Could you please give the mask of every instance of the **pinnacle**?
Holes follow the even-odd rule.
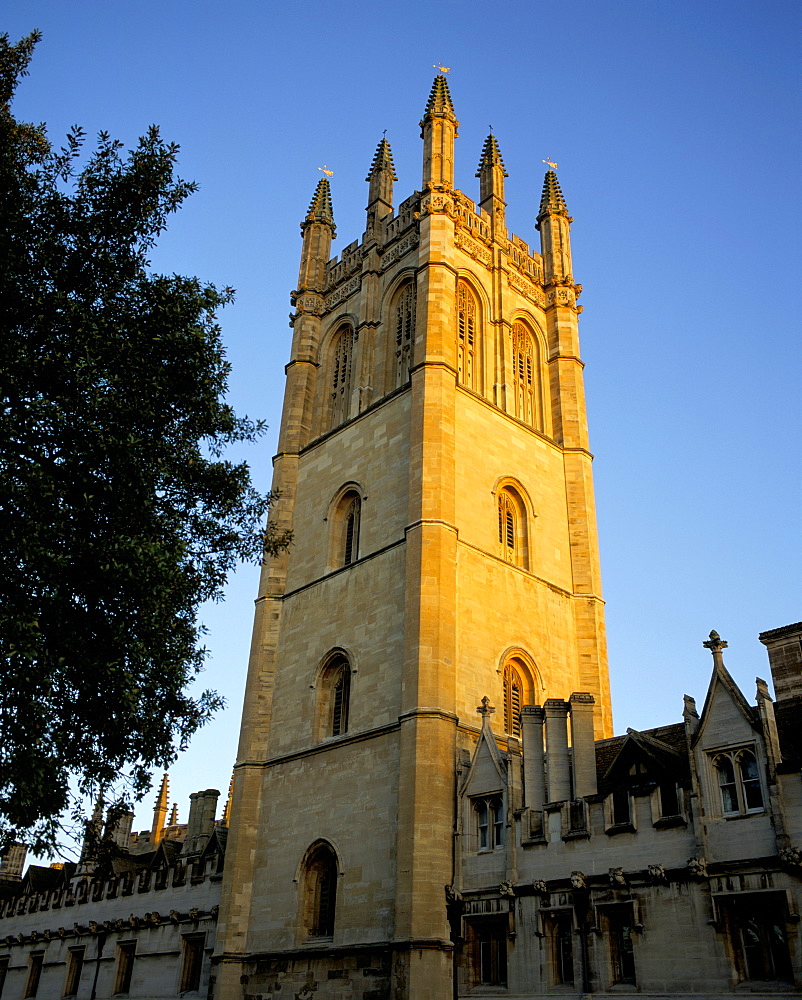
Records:
[[[424,118],[434,115],[439,115],[454,116],[455,114],[446,78],[443,74],[438,74],[435,78],[425,111]]]
[[[559,214],[568,215],[568,211],[566,203],[560,188],[556,173],[552,170],[548,170],[545,176],[539,214],[538,218],[550,214]]]
[[[389,142],[383,138],[379,143],[371,165],[368,177],[366,177],[366,181],[370,181],[371,177],[376,173],[382,171],[389,171],[393,181],[397,181],[398,179],[395,173],[391,150]]]
[[[329,181],[325,177],[320,179],[305,219],[304,224],[315,222],[321,222],[334,226],[334,220]]]
[[[495,136],[491,133],[486,139],[483,147],[480,161],[476,175],[478,177],[483,169],[496,166],[500,166],[503,172],[504,177],[508,177],[498,143]]]

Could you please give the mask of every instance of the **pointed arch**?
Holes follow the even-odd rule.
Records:
[[[337,900],[337,885],[340,868],[336,852],[329,842],[321,839],[310,845],[301,864],[299,875],[300,892],[300,927],[301,937],[307,939],[331,939],[334,934]]]
[[[504,560],[525,570],[531,570],[531,529],[533,522],[530,503],[523,487],[513,479],[505,478],[497,482],[494,491],[496,505],[498,553]]]
[[[340,326],[332,340],[330,359],[331,430],[349,420],[352,383],[352,371],[355,340],[353,326],[349,323],[345,323]]]
[[[319,741],[332,737],[346,735],[349,727],[351,703],[352,665],[349,657],[343,649],[337,648],[327,654],[318,670],[316,682],[316,708],[315,739]]]
[[[534,660],[520,647],[511,647],[501,656],[499,673],[502,681],[502,696],[504,732],[508,735],[521,739],[521,709],[526,705],[534,704],[543,687],[541,677]]]
[[[539,430],[544,430],[543,405],[542,369],[543,358],[540,339],[529,321],[523,318],[514,319],[512,327],[511,378],[510,377],[511,397],[508,401],[508,411],[526,424]]]
[[[416,285],[414,279],[404,282],[396,291],[392,301],[390,314],[392,337],[391,349],[394,361],[394,387],[404,386],[409,380],[414,357],[415,324],[416,316]]]
[[[480,312],[477,297],[468,282],[461,278],[457,280],[456,299],[456,311],[457,323],[456,338],[457,378],[459,383],[471,389],[477,389],[479,364],[478,359],[480,342],[479,329],[479,320]]]
[[[329,548],[327,566],[329,571],[350,565],[360,558],[360,533],[362,517],[362,500],[363,492],[358,483],[346,483],[336,494],[329,506],[327,517],[329,528]]]

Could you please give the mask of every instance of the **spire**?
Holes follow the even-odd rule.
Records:
[[[169,791],[169,774],[165,773],[162,780],[154,808],[153,815],[153,822],[151,832],[151,844],[157,844],[162,840],[164,827],[167,814]]]
[[[384,137],[378,144],[369,173],[366,179],[369,183],[369,197],[367,209],[367,233],[376,235],[379,221],[392,213],[393,193],[393,182],[397,180],[389,142]]]
[[[310,224],[317,222],[327,224],[334,228],[334,220],[329,180],[324,177],[319,181],[304,221],[301,226],[302,231]]]
[[[172,827],[177,825],[179,821],[178,816],[178,810],[177,803],[173,803],[170,813],[169,819],[167,823],[167,827]]]
[[[445,76],[439,73],[435,78],[423,118],[421,122],[421,136],[424,141],[423,174],[423,190],[449,190],[453,188],[454,176],[454,140],[457,136],[458,125]]]
[[[377,174],[381,172],[388,172],[390,177],[393,181],[397,181],[398,179],[395,173],[390,144],[384,137],[378,144],[366,181],[370,181]]]
[[[434,115],[445,115],[455,118],[455,114],[446,78],[443,74],[438,74],[434,80],[424,115],[424,119]]]
[[[485,141],[476,175],[480,180],[480,198],[479,207],[490,215],[493,235],[506,237],[504,189],[504,179],[507,175],[496,137],[491,132]]]
[[[490,169],[494,167],[500,167],[504,177],[508,177],[496,138],[492,132],[486,138],[482,151],[480,162],[475,177],[481,177],[483,170]]]
[[[548,170],[545,176],[543,190],[538,218],[538,224],[544,216],[559,214],[568,217],[568,210],[556,174],[553,170]]]

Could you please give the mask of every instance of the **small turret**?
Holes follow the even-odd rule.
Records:
[[[325,281],[325,269],[329,258],[332,240],[336,234],[329,181],[325,176],[319,181],[305,218],[301,225],[303,241],[298,287],[298,293],[308,290],[322,292]]]
[[[491,133],[485,141],[476,175],[480,180],[480,208],[491,216],[491,223],[494,235],[498,233],[505,236],[505,221],[504,180],[508,175],[505,168],[496,137]]]
[[[369,173],[365,180],[369,183],[369,197],[367,209],[368,217],[368,233],[373,232],[378,222],[387,215],[392,213],[393,197],[393,182],[397,180],[389,142],[383,138],[378,144]]]
[[[455,115],[447,82],[444,75],[438,74],[434,81],[421,125],[421,136],[424,141],[423,176],[423,189],[451,190],[454,182],[454,140],[458,134],[458,122]]]
[[[545,176],[539,212],[537,219],[537,227],[541,234],[541,250],[544,262],[544,277],[546,283],[573,283],[570,241],[569,233],[571,220],[556,174],[553,170],[549,170]]]
[[[169,792],[169,776],[166,772],[163,777],[157,797],[153,812],[153,824],[152,824],[150,841],[153,846],[157,845],[162,839],[167,815]]]

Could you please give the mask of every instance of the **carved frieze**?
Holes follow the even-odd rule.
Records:
[[[327,295],[323,301],[323,306],[320,312],[329,312],[334,306],[348,298],[359,289],[361,281],[359,276],[355,276]]]
[[[578,313],[583,309],[576,304],[577,293],[574,286],[570,284],[563,284],[552,287],[548,290],[546,298],[548,305],[555,305],[574,308]]]
[[[310,292],[304,292],[296,297],[295,302],[298,311],[305,314],[318,316],[322,314],[323,310],[323,300],[319,294]]]
[[[456,230],[454,241],[456,246],[461,249],[471,257],[489,268],[492,264],[492,251],[474,240],[469,238],[463,231]]]
[[[510,287],[523,295],[541,308],[545,308],[546,304],[546,297],[544,293],[523,277],[507,272],[507,280]]]
[[[381,267],[384,272],[395,262],[404,256],[414,247],[418,244],[419,238],[417,232],[412,232],[384,252],[381,259]]]

